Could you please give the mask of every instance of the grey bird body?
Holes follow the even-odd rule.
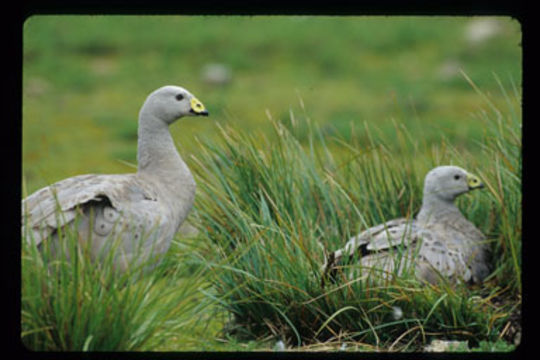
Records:
[[[363,276],[378,274],[385,278],[392,274],[411,270],[420,279],[434,284],[442,277],[455,281],[479,283],[489,274],[487,259],[488,251],[485,237],[459,210],[454,203],[456,197],[473,189],[483,186],[477,178],[456,166],[442,166],[434,169],[426,176],[422,207],[415,219],[404,218],[392,220],[368,229],[350,239],[345,247],[330,254],[324,267],[324,272],[328,273],[347,258],[358,257],[360,262]]]
[[[138,171],[132,174],[112,175],[80,175],[63,180],[37,191],[22,201],[22,233],[26,241],[33,241],[41,248],[44,241],[51,241],[51,250],[55,256],[60,252],[59,230],[76,232],[79,243],[87,245],[93,259],[101,259],[114,250],[115,267],[123,271],[129,266],[144,262],[153,256],[157,256],[167,251],[174,235],[189,213],[193,204],[196,184],[188,168],[177,151],[167,126],[184,115],[208,115],[202,104],[185,89],[174,86],[165,86],[149,95],[139,114],[138,143]]]

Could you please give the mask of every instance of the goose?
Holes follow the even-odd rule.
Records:
[[[485,235],[462,214],[454,202],[457,197],[470,191],[484,187],[478,177],[457,166],[438,166],[427,173],[424,183],[422,206],[415,219],[405,218],[394,219],[370,228],[351,238],[343,248],[329,254],[323,267],[323,281],[329,274],[334,280],[338,266],[354,259],[359,259],[362,276],[374,276],[385,278],[396,272],[401,273],[409,266],[419,280],[434,284],[444,278],[454,282],[481,283],[489,273],[488,260],[488,251]]]
[[[51,256],[56,259],[63,253],[69,258],[68,243],[60,241],[61,235],[70,232],[76,234],[77,246],[85,245],[93,261],[102,261],[113,252],[113,267],[124,273],[130,266],[144,263],[150,259],[160,259],[170,246],[173,237],[191,210],[194,200],[196,184],[190,170],[177,151],[168,126],[183,116],[208,116],[208,112],[202,103],[192,94],[182,87],[169,85],[160,88],[149,94],[139,112],[138,127],[137,172],[125,174],[91,174],[74,176],[40,189],[22,200],[22,219],[21,230],[23,239],[34,244],[43,252],[45,242],[49,242]]]

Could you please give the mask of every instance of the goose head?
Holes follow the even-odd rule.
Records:
[[[481,188],[484,186],[478,177],[457,166],[440,166],[433,169],[426,175],[424,183],[424,198],[435,197],[447,201],[453,201],[460,195],[475,189]]]
[[[168,85],[160,88],[151,93],[147,98],[141,110],[141,114],[150,115],[155,118],[159,119],[169,125],[182,117],[189,116],[208,116],[208,112],[205,107],[194,95],[184,88],[177,86]]]

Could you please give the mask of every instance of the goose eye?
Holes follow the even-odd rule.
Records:
[[[454,178],[455,180],[459,180],[461,178],[460,175],[455,175]]]
[[[176,100],[180,101],[184,99],[184,96],[181,94],[179,94],[175,96]]]

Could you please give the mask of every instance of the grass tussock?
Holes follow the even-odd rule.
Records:
[[[115,266],[114,245],[97,261],[91,258],[86,247],[79,244],[76,233],[65,229],[58,234],[60,247],[68,251],[58,251],[51,246],[51,241],[44,241],[39,250],[33,241],[23,241],[22,252],[21,327],[21,341],[29,349],[35,351],[125,351],[156,350],[182,333],[190,331],[204,315],[201,311],[207,304],[200,291],[208,286],[204,264],[192,247],[173,245],[175,256],[170,256],[158,265],[151,259],[128,268],[126,272],[119,272]]]
[[[480,90],[488,108],[475,115],[475,121],[485,121],[486,127],[481,158],[471,158],[464,149],[455,149],[443,140],[440,146],[427,149],[402,125],[394,127],[399,156],[382,142],[373,141],[368,127],[352,132],[343,152],[336,161],[327,141],[344,142],[339,139],[325,139],[317,126],[308,120],[303,126],[305,141],[300,142],[295,135],[295,121],[284,122],[270,119],[274,134],[248,133],[229,127],[221,128],[221,142],[202,142],[200,155],[194,160],[202,194],[198,200],[197,211],[203,236],[212,241],[225,265],[216,266],[213,284],[223,307],[232,314],[229,330],[233,333],[253,338],[274,337],[294,346],[334,341],[364,343],[372,347],[396,350],[417,349],[434,337],[469,340],[473,342],[494,341],[509,334],[511,316],[520,305],[521,283],[521,123],[518,91],[509,94],[501,87],[507,101],[505,109],[497,108]],[[327,252],[341,247],[349,237],[363,228],[397,217],[414,215],[420,206],[423,177],[434,166],[448,163],[459,165],[480,175],[487,185],[487,191],[462,198],[458,204],[466,216],[488,235],[494,256],[493,271],[484,285],[472,288],[461,285],[424,286],[411,277],[391,277],[382,285],[346,274],[343,281],[333,286],[322,287],[320,268]]]

